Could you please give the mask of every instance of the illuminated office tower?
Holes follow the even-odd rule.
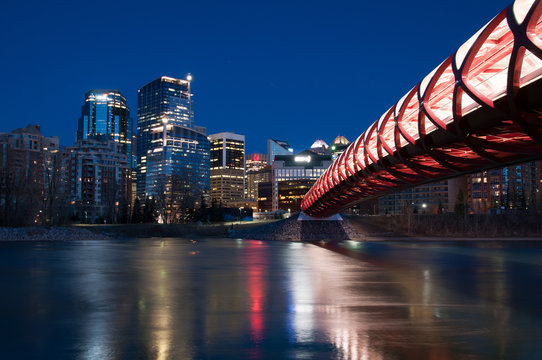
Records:
[[[161,206],[166,212],[164,221],[178,221],[178,210],[186,206],[197,206],[202,198],[208,195],[210,185],[209,170],[210,149],[209,142],[205,134],[205,128],[193,125],[193,114],[190,87],[191,76],[189,74],[186,80],[163,76],[152,81],[141,88],[138,92],[137,139],[137,196],[142,199],[151,197],[162,202]]]
[[[292,212],[296,212],[300,211],[301,201],[310,188],[316,181],[332,163],[331,155],[318,155],[309,150],[305,150],[295,155],[276,155],[272,167],[272,211],[281,210]],[[261,195],[259,192],[258,197],[260,201]],[[260,188],[262,187],[264,183],[260,183]]]
[[[85,94],[85,102],[81,109],[81,116],[78,121],[77,140],[87,139],[96,136],[106,135],[116,142],[120,144],[122,153],[126,155],[130,166],[132,162],[132,120],[130,117],[130,111],[127,105],[126,99],[119,90],[99,90],[93,89]]]
[[[246,171],[247,173],[253,171],[258,171],[262,169],[267,165],[267,161],[266,156],[265,154],[257,153],[254,153],[246,155]]]
[[[233,203],[245,198],[245,136],[227,132],[210,135],[209,138],[211,145],[211,200],[228,207]]]
[[[245,186],[245,198],[257,201],[258,197],[258,183],[264,181],[270,181],[270,177],[268,180],[263,174],[270,174],[270,171],[266,172],[262,172],[263,168],[270,167],[267,163],[267,158],[265,154],[255,153],[246,155],[245,165],[246,169]]]

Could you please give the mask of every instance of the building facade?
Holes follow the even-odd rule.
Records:
[[[62,173],[62,181],[68,201],[72,207],[74,215],[83,223],[115,223],[125,220],[128,211],[129,197],[129,186],[128,181],[130,169],[128,160],[125,154],[123,146],[106,135],[96,135],[77,141],[73,146],[63,149],[60,153],[58,159]]]
[[[257,208],[258,206],[257,212],[273,212],[273,181],[264,181],[258,183],[258,195]],[[271,177],[271,171],[270,174]]]
[[[17,129],[9,133],[0,133],[0,224],[7,225],[24,225],[48,223],[49,205],[51,198],[49,190],[53,179],[53,168],[52,157],[59,147],[59,137],[46,137],[41,134],[39,125],[29,125],[24,128]]]
[[[272,165],[276,155],[293,155],[293,149],[288,142],[280,140],[272,139],[267,139],[267,164]]]
[[[210,144],[205,134],[205,128],[193,125],[192,95],[190,91],[190,76],[185,80],[163,76],[147,84],[138,91],[137,144],[137,196],[141,199],[151,198],[157,201],[159,209],[163,211],[162,218],[164,222],[178,221],[187,207],[198,207],[202,199],[208,197],[210,185]]]
[[[245,136],[228,132],[213,134],[208,136],[211,146],[210,172],[211,192],[211,200],[216,203],[226,207],[233,203],[237,204],[238,201],[245,199]]]
[[[131,167],[133,153],[132,149],[133,125],[126,99],[119,90],[107,90],[93,89],[85,94],[85,101],[81,108],[81,116],[78,121],[77,140],[81,140],[97,136],[107,135],[113,140],[121,145],[121,150],[127,157]]]
[[[331,155],[317,155],[310,151],[304,151],[296,155],[276,155],[272,168],[272,211],[281,210],[295,212],[300,211],[301,201],[306,193],[314,183],[332,163]]]
[[[258,197],[258,183],[264,181],[271,181],[270,176],[271,172],[271,168],[267,163],[267,159],[266,155],[259,153],[254,153],[246,155],[246,162],[245,191],[245,195],[247,199],[253,200],[257,201]],[[260,171],[265,168],[269,170],[262,172]],[[257,206],[255,206],[255,211],[257,211]],[[264,175],[266,174],[270,175],[267,177]]]
[[[254,153],[246,155],[246,172],[257,171],[263,169],[266,165],[267,167],[267,159],[265,154],[257,153]]]
[[[272,174],[272,166],[267,165],[259,170],[253,171],[247,171],[246,177],[247,181],[247,199],[258,200],[259,194],[258,187],[260,183],[265,182],[271,182]]]
[[[542,187],[542,161],[538,160],[477,173],[467,176],[467,197],[469,205],[473,212],[478,213],[497,213],[505,211],[518,210],[535,210],[540,211],[541,199],[542,194],[540,191]]]
[[[425,214],[449,213],[454,212],[454,208],[459,191],[462,190],[466,195],[466,176],[461,176],[456,178],[420,185],[406,190],[400,191],[378,198],[378,207],[368,212],[375,214],[377,213],[389,215],[399,214],[407,212]]]

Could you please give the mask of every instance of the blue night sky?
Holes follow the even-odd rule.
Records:
[[[0,16],[1,57],[0,131],[8,131],[33,123],[41,124],[44,136],[59,135],[62,146],[73,143],[85,92],[93,88],[120,89],[127,98],[135,126],[138,88],[161,75],[184,78],[189,71],[193,76],[195,124],[207,127],[209,133],[231,131],[246,135],[247,152],[266,152],[266,138],[289,140],[296,152],[309,147],[315,139],[321,138],[330,143],[339,133],[352,141],[393,104],[480,28],[511,2],[502,0],[398,1],[206,1],[158,1],[3,1]]]

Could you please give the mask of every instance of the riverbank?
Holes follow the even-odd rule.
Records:
[[[385,241],[412,242],[461,241],[542,241],[537,225],[533,225],[528,218],[523,225],[518,219],[503,218],[469,219],[468,226],[460,223],[461,219],[451,216],[418,215],[411,218],[410,231],[404,217],[396,216],[361,216],[343,215],[344,221],[297,221],[297,214],[287,219],[250,222],[236,222],[205,224],[190,223],[186,224],[121,224],[79,225],[52,227],[0,227],[0,241],[56,241],[162,237],[179,238],[237,238],[261,240],[298,241],[316,242],[321,241],[339,241],[346,240],[380,242]]]
[[[269,223],[274,221],[265,221],[261,222],[231,222],[215,224],[199,224],[195,223],[185,224],[104,224],[94,225],[88,224],[65,226],[50,227],[44,226],[22,227],[0,227],[0,241],[58,241],[81,240],[102,240],[120,238],[138,238],[161,237],[187,238],[194,237],[227,237],[232,231],[245,230]]]
[[[112,237],[137,237],[141,238],[148,237],[181,237],[185,238],[194,237],[228,237],[229,234],[234,231],[250,229],[274,222],[277,220],[271,220],[267,221],[241,222],[210,223],[210,224],[193,223],[181,224],[133,224],[91,225],[87,224],[83,225],[78,225],[77,227],[99,232]]]

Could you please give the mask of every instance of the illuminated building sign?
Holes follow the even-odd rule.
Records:
[[[311,156],[309,155],[305,156],[295,156],[294,160],[296,161],[294,162],[303,162],[310,163],[311,161]]]

